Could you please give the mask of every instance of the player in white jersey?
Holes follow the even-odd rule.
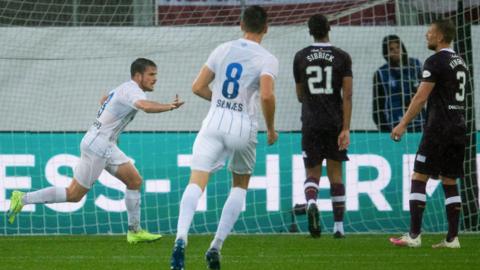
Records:
[[[211,101],[211,107],[194,142],[190,181],[183,194],[181,202],[177,230],[177,235],[171,259],[171,269],[179,270],[184,268],[184,252],[187,241],[187,236],[198,202],[208,182],[210,174],[223,166],[226,160],[230,160],[229,168],[233,175],[233,186],[223,209],[216,234],[206,254],[207,265],[209,269],[220,269],[220,251],[223,243],[239,216],[246,196],[249,180],[255,164],[256,149],[258,99],[260,99],[267,129],[268,144],[272,144],[277,140],[278,136],[274,129],[275,98],[274,93],[274,81],[278,72],[278,60],[259,44],[262,40],[267,31],[267,15],[264,9],[258,6],[251,6],[246,9],[242,15],[241,27],[244,32],[243,38],[222,44],[213,51],[199,73],[192,86],[193,92],[204,99]]]
[[[80,160],[74,171],[74,176],[68,188],[58,187],[49,187],[33,192],[24,193],[19,191],[13,191],[9,213],[9,222],[13,223],[16,215],[20,212],[24,205],[42,203],[79,202],[91,188],[104,169],[126,184],[125,201],[128,216],[128,227],[127,242],[132,243],[158,240],[162,235],[152,234],[140,228],[140,190],[142,179],[137,170],[130,160],[118,147],[116,143],[118,136],[133,118],[139,109],[149,113],[158,113],[172,110],[179,107],[184,103],[177,98],[171,104],[162,104],[148,100],[144,92],[153,91],[156,82],[157,68],[154,62],[140,57],[131,64],[131,80],[122,84],[101,99],[101,107],[97,114],[97,118],[83,138],[80,145],[81,155]]]

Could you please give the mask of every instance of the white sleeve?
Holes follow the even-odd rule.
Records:
[[[265,60],[263,67],[261,71],[261,75],[269,75],[274,78],[275,80],[278,74],[279,64],[279,63],[277,59],[272,55],[266,57]]]
[[[142,90],[138,89],[127,89],[127,91],[124,91],[123,100],[125,104],[135,109],[137,109],[138,108],[134,105],[136,101],[141,100],[145,100],[147,99],[146,95]]]
[[[219,61],[220,55],[224,49],[225,48],[224,43],[213,50],[209,56],[205,64],[214,74],[215,72]]]

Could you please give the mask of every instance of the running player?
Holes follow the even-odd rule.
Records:
[[[183,194],[181,202],[175,243],[171,259],[171,269],[177,270],[184,269],[184,252],[187,242],[187,235],[199,200],[209,180],[210,174],[223,166],[226,159],[230,160],[229,168],[233,175],[233,186],[224,206],[216,234],[206,254],[207,265],[209,269],[220,269],[220,252],[223,243],[233,227],[241,211],[246,197],[249,180],[255,165],[257,137],[257,106],[259,95],[266,125],[268,144],[272,144],[276,141],[278,136],[274,129],[275,98],[274,93],[274,81],[278,72],[278,60],[264,48],[260,44],[267,31],[267,15],[264,9],[258,6],[250,6],[243,12],[240,25],[244,33],[243,38],[221,44],[210,55],[206,63],[201,69],[192,86],[193,92],[202,98],[211,101],[210,109],[194,142],[190,181]]]
[[[24,193],[19,191],[13,191],[10,208],[8,214],[10,223],[14,222],[16,216],[26,204],[42,204],[80,201],[91,188],[104,169],[126,184],[125,201],[128,216],[128,225],[127,242],[132,243],[158,240],[162,235],[151,234],[140,227],[140,209],[141,195],[140,191],[142,179],[139,173],[128,157],[120,150],[116,143],[118,136],[133,119],[139,109],[149,113],[158,113],[176,109],[184,103],[177,98],[171,104],[162,104],[147,99],[145,92],[153,91],[156,82],[157,70],[156,64],[151,60],[140,58],[131,63],[131,80],[122,84],[101,99],[101,105],[96,119],[83,138],[80,145],[81,155],[80,160],[75,169],[73,178],[68,188],[53,186],[36,191]]]

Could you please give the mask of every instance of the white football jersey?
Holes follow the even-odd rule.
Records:
[[[259,85],[261,75],[270,75],[275,79],[278,73],[278,59],[259,44],[255,42],[241,38],[237,40],[224,43],[218,46],[210,55],[205,65],[216,75],[212,87],[212,97],[210,110],[202,124],[202,128],[219,130],[229,134],[240,136],[249,136],[255,139],[258,127],[257,113],[258,109]]]
[[[110,91],[108,96],[98,111],[96,120],[90,128],[84,138],[85,143],[103,153],[108,144],[115,143],[119,135],[124,129],[134,118],[138,110],[135,106],[134,103],[139,100],[143,100],[147,99],[146,95],[136,82],[131,80]]]

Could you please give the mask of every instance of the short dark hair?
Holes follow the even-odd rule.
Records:
[[[131,66],[130,70],[132,78],[136,73],[140,73],[143,74],[147,67],[151,66],[156,68],[157,67],[155,63],[151,60],[144,58],[137,58],[131,65]]]
[[[436,25],[437,29],[442,33],[444,40],[446,43],[450,43],[455,39],[456,33],[456,28],[452,20],[448,19],[440,19],[432,22],[432,24]]]
[[[311,16],[308,22],[309,32],[316,40],[325,38],[330,30],[330,25],[328,20],[327,17],[322,14],[317,14],[312,16]]]
[[[243,23],[243,30],[247,32],[256,33],[262,33],[265,29],[267,22],[268,17],[266,12],[265,9],[257,5],[253,5],[248,7],[243,11],[241,19]]]

